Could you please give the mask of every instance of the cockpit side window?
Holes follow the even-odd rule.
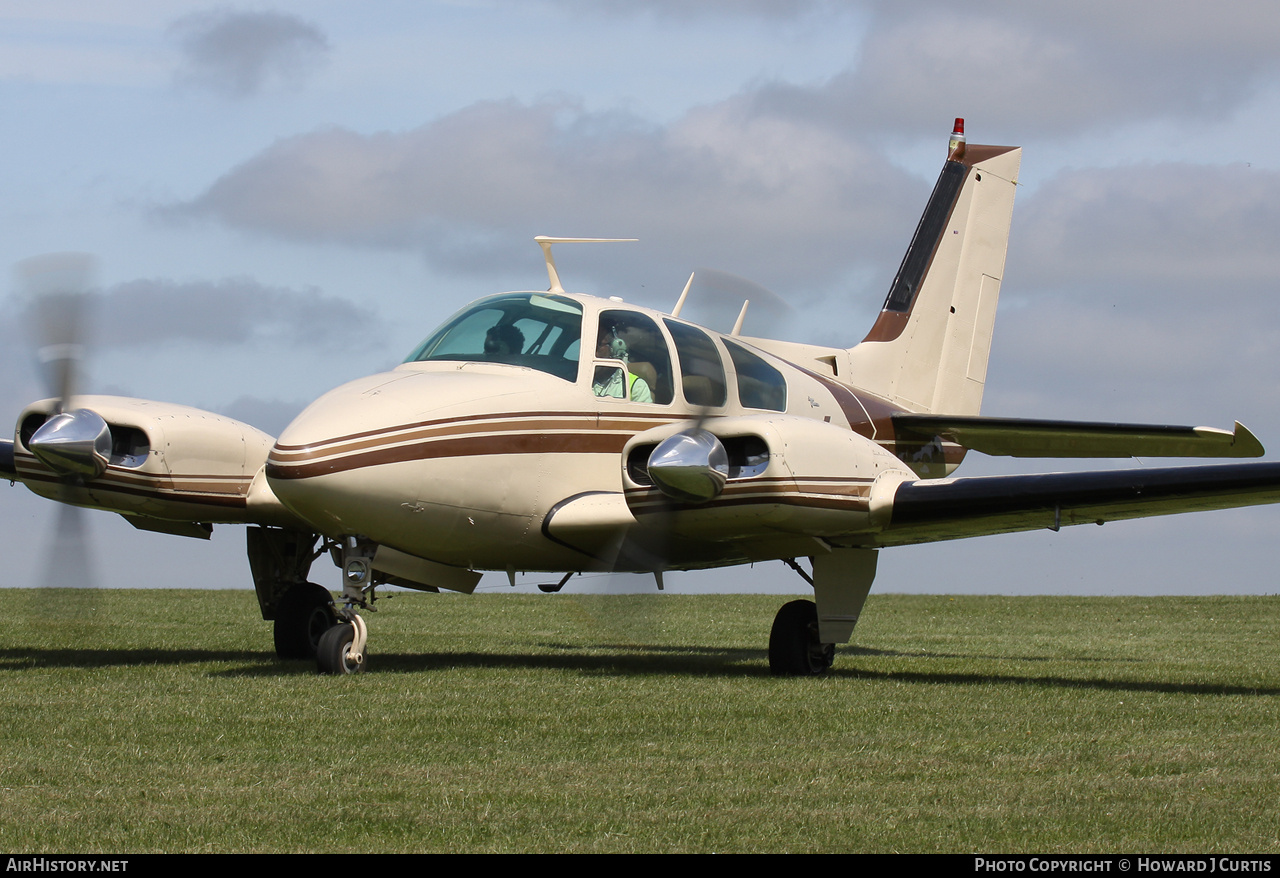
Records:
[[[786,411],[786,383],[782,374],[762,358],[743,347],[726,339],[725,344],[737,375],[739,401],[743,407],[782,411]]]
[[[511,294],[483,300],[456,315],[420,345],[404,362],[447,360],[455,361],[495,362],[538,369],[569,381],[576,381],[580,351],[582,307],[571,299],[544,294]]]
[[[601,311],[597,340],[597,360],[620,360],[627,366],[626,382],[630,385],[628,396],[633,401],[667,405],[673,400],[674,392],[669,348],[656,323],[645,314],[623,310]],[[615,396],[608,386],[595,381],[592,390],[598,396]],[[601,374],[598,363],[597,373]]]
[[[719,407],[725,405],[727,397],[725,373],[721,357],[714,343],[707,334],[693,327],[670,320],[664,320],[674,341],[681,372],[681,384],[685,399],[690,405]]]

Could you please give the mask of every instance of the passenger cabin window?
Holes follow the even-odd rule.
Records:
[[[737,375],[739,400],[743,407],[782,411],[786,410],[786,383],[781,373],[759,356],[726,339],[725,344]]]
[[[670,320],[664,320],[674,341],[681,372],[681,382],[684,398],[689,405],[716,407],[724,406],[727,400],[726,381],[722,359],[713,341],[707,334],[696,328]]]
[[[593,375],[593,392],[597,397],[625,399],[666,405],[671,402],[674,394],[671,363],[668,345],[655,322],[647,316],[636,312],[621,310],[611,310],[601,312],[597,335],[596,363]]]
[[[458,313],[420,345],[404,362],[443,361],[494,362],[533,368],[570,381],[576,381],[580,354],[582,307],[571,299],[545,294],[510,294],[487,298]]]

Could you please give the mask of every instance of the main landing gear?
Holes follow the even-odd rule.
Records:
[[[776,615],[770,633],[768,653],[771,673],[778,676],[804,676],[821,674],[831,667],[834,659],[835,643],[821,643],[819,632],[817,605],[809,600],[795,600],[783,605]]]
[[[275,610],[274,643],[278,657],[285,659],[307,659],[314,658],[323,635],[339,622],[332,598],[328,590],[314,583],[304,582],[291,586],[278,603]]]
[[[811,558],[814,575],[810,576],[792,558],[785,561],[813,587],[816,601],[796,600],[783,605],[775,616],[770,635],[768,654],[771,674],[783,676],[812,676],[824,673],[833,664],[835,644],[849,641],[875,575],[877,556],[875,549],[845,549],[830,547],[825,553]]]

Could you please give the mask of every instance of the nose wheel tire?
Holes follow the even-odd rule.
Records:
[[[299,583],[285,593],[276,608],[273,634],[277,656],[282,659],[310,659],[316,656],[319,643],[324,633],[338,622],[331,594],[321,586],[311,583]]]
[[[321,674],[340,675],[353,674],[363,672],[366,666],[367,651],[362,643],[356,643],[366,638],[357,636],[363,633],[364,626],[362,618],[356,617],[354,622],[341,623],[327,630],[320,639],[316,654],[318,669]]]
[[[775,617],[770,634],[768,655],[771,673],[780,676],[813,676],[822,674],[831,667],[834,657],[834,644],[824,644],[820,642],[816,604],[807,600],[796,600],[782,606]]]

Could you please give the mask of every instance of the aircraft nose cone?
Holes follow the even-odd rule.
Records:
[[[112,440],[108,425],[100,415],[88,409],[78,409],[55,415],[43,424],[30,438],[28,445],[33,454],[55,472],[65,476],[76,475],[91,479],[103,474],[109,462]]]

